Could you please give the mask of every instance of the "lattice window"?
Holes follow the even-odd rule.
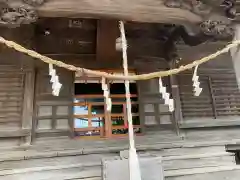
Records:
[[[112,101],[112,109],[111,113],[107,113],[105,109],[105,104],[103,95],[75,95],[74,112],[75,123],[74,128],[77,136],[98,136],[102,137],[105,136],[105,130],[106,118],[109,118],[111,120],[110,126],[112,133],[114,136],[118,135],[127,134],[128,130],[127,120],[125,95],[117,94],[119,95],[111,95]],[[140,123],[138,111],[138,104],[136,100],[137,95],[131,95],[132,103],[132,111],[133,121],[135,132],[138,132],[140,129]]]

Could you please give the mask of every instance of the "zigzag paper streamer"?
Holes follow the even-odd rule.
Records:
[[[57,74],[56,76],[56,71],[53,67],[53,64],[49,64],[49,74],[51,77],[50,81],[52,84],[52,95],[55,96],[59,96],[59,95],[62,85],[59,81],[59,78]]]
[[[172,99],[170,99],[170,95],[167,91],[167,88],[163,86],[162,80],[163,79],[159,78],[159,91],[161,95],[162,93],[162,97],[164,100],[164,104],[167,105],[168,105],[170,113],[171,112],[175,111],[174,110],[174,100]]]
[[[102,81],[102,86],[103,94],[105,98],[107,107],[107,111],[111,111],[112,107],[112,102],[110,96],[109,90],[107,84],[106,85],[106,80],[103,76]]]

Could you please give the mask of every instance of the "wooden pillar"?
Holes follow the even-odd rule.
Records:
[[[22,129],[26,129],[30,131],[31,131],[32,127],[33,117],[33,104],[34,100],[35,84],[35,72],[33,69],[29,71],[26,71],[25,75],[24,84],[24,95],[22,115]],[[24,144],[29,145],[31,142],[31,132],[30,134],[22,139],[22,144]]]
[[[175,103],[174,106],[175,104],[175,109],[172,116],[172,121],[174,125],[176,132],[179,136],[180,132],[179,124],[182,123],[183,118],[182,117],[181,103],[180,94],[178,83],[176,75],[172,75],[171,77],[170,75],[170,82],[172,89],[172,98],[173,98]],[[170,65],[171,69],[176,67],[175,62],[171,62]]]
[[[100,62],[115,62],[117,58],[116,43],[116,39],[117,39],[119,34],[118,21],[114,20],[98,20],[97,33],[97,45],[96,49],[97,61]]]
[[[104,104],[105,113],[105,121],[104,126],[105,130],[104,128],[105,133],[105,137],[107,138],[111,138],[112,136],[112,125],[111,118],[111,114],[108,110],[107,112],[106,102],[106,98],[105,100],[105,106]]]
[[[71,96],[72,96],[71,103],[68,108],[68,112],[70,117],[69,118],[69,124],[70,138],[74,138],[74,126],[75,124],[74,119],[75,121],[74,114],[74,108],[73,110],[74,106],[75,90],[75,74],[76,73],[72,72],[72,81]]]
[[[137,84],[138,96],[139,113],[140,123],[142,127],[141,131],[143,135],[144,134],[146,133],[145,122],[145,115],[144,111],[145,111],[144,107],[144,103],[142,99],[142,97],[141,84],[144,82],[142,81],[137,81],[136,84]]]
[[[98,20],[97,33],[97,37],[96,54],[98,63],[106,63],[111,64],[112,62],[116,62],[118,56],[116,49],[116,38],[117,40],[119,34],[118,21],[114,20]],[[104,127],[105,137],[110,138],[112,135],[112,130],[111,113],[107,111],[106,104],[106,98],[105,100],[105,106],[104,104],[105,110],[105,120]]]
[[[154,112],[155,120],[158,126],[159,125],[161,124],[160,112],[159,109],[160,103],[156,103],[158,104],[154,104]]]

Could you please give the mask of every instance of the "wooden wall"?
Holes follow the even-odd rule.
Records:
[[[35,115],[33,129],[33,136],[37,138],[37,137],[54,136],[71,136],[72,134],[73,112],[72,114],[73,108],[72,109],[73,98],[73,92],[74,84],[73,73],[64,69],[57,68],[57,73],[59,76],[59,81],[63,84],[62,88],[58,97],[52,95],[52,86],[50,82],[50,77],[48,74],[48,67],[44,65],[44,68],[38,68],[36,75],[36,81],[35,104]]]
[[[34,61],[29,57],[3,47],[1,48],[0,74],[0,121],[0,125],[2,132],[6,129],[21,130],[11,134],[15,134],[16,138],[11,135],[7,134],[8,138],[14,138],[18,144],[23,137],[28,137],[27,142],[31,142],[31,138],[59,136],[69,136],[73,135],[73,110],[72,106],[74,90],[73,85],[75,75],[71,72],[60,68],[56,69],[63,87],[58,98],[51,95],[51,86],[48,71],[48,66],[38,61]],[[158,79],[154,79],[138,82],[138,88],[140,107],[140,116],[142,123],[146,126],[145,130],[148,132],[164,130],[171,130],[178,131],[178,122],[181,129],[185,132],[192,132],[192,129],[201,129],[205,127],[228,126],[236,126],[240,125],[238,119],[240,112],[240,95],[238,91],[235,75],[230,57],[225,55],[200,67],[199,72],[202,86],[204,90],[200,97],[193,97],[192,92],[191,71],[182,73],[176,77],[180,93],[179,102],[175,98],[178,109],[181,105],[181,113],[169,113],[168,108],[164,103],[159,93],[158,84]],[[85,21],[60,21],[63,23],[55,23],[59,21],[54,21],[44,22],[41,26],[41,21],[35,28],[27,26],[13,31],[1,30],[1,32],[6,38],[15,40],[27,47],[33,47],[40,52],[59,59],[65,58],[65,62],[92,69],[121,69],[121,61],[113,61],[99,62],[96,57],[96,33],[97,21],[87,20]],[[158,34],[155,28],[154,32],[150,31],[151,27],[134,25],[127,26],[130,48],[129,47],[130,61],[129,67],[140,74],[169,69],[170,65],[162,59],[155,56],[161,56],[162,52],[157,50],[160,42],[156,40],[155,45],[152,39],[156,38]],[[207,45],[203,45],[194,47],[180,47],[179,50],[183,59],[182,63],[185,64],[195,59],[198,59],[215,51],[221,46],[214,44]],[[163,78],[164,83],[167,87],[169,92],[175,92],[172,88],[177,86],[172,78]],[[70,25],[74,26],[67,30],[62,28]],[[68,32],[62,38],[63,30]],[[11,99],[4,94],[11,94]],[[48,32],[53,34],[53,36],[48,36]],[[57,39],[57,46],[53,46]],[[8,119],[15,119],[11,123]],[[12,113],[5,113],[10,110]],[[38,32],[38,36],[33,35]],[[8,79],[11,83],[6,83]],[[8,104],[4,103],[8,99]],[[143,49],[149,49],[144,52]],[[66,54],[58,54],[63,52]]]
[[[201,86],[203,90],[199,97],[193,96],[192,75],[193,71],[187,71],[178,75],[178,78],[177,78],[180,89],[180,95],[182,107],[182,111],[184,122],[211,122],[211,119],[222,120],[229,120],[237,119],[239,115],[239,97],[240,93],[238,88],[237,83],[236,77],[231,57],[227,54],[226,54],[216,58],[216,59],[209,62],[200,66],[199,65],[198,74],[200,77]],[[208,44],[206,49],[202,45],[198,47],[191,48],[191,53],[182,53],[185,59],[198,59],[207,55],[217,50],[221,45]]]
[[[0,65],[0,142],[2,145],[11,146],[28,143],[31,141],[32,116],[33,114],[33,97],[34,85],[33,87],[34,79],[34,72],[30,68],[22,67],[16,64],[4,63],[6,59],[2,59],[2,63]]]
[[[211,69],[200,72],[200,78],[201,86],[203,90],[199,97],[193,96],[192,89],[193,89],[192,84],[192,74],[183,74],[178,76],[180,88],[182,107],[183,116],[186,121],[192,121],[200,118],[207,119],[207,118],[212,119],[224,119],[236,118],[240,115],[239,110],[240,100],[239,102],[240,93],[238,89],[236,78],[234,72],[229,70],[212,70]]]
[[[24,88],[24,72],[20,71],[20,69],[16,67],[8,65],[0,65],[0,140],[1,146],[4,142],[9,144],[14,143],[12,144],[18,143],[19,137],[12,137],[11,133],[13,132],[17,132],[21,130],[22,118],[22,111]],[[8,143],[6,139],[2,139],[6,137],[8,137]]]
[[[198,72],[201,84],[200,85],[203,89],[203,91],[199,97],[193,97],[192,77],[192,71],[190,71],[179,74],[177,78],[179,86],[182,114],[183,118],[179,124],[182,134],[189,139],[204,139],[213,138],[220,141],[239,137],[239,127],[240,123],[239,119],[240,111],[240,92],[237,83],[235,71],[233,66],[232,59],[228,54],[224,54],[209,62],[200,66]],[[195,60],[210,54],[216,51],[224,45],[211,43],[213,44],[203,45],[191,48],[191,52],[187,51],[183,48],[181,52],[184,59]],[[185,61],[184,64],[188,63],[190,61]]]
[[[149,132],[157,130],[157,131],[162,130],[173,130],[176,128],[173,116],[173,114],[169,112],[168,107],[169,106],[164,105],[164,102],[160,93],[159,92],[159,82],[158,78],[155,78],[155,79],[140,81],[137,82],[139,91],[138,93],[139,97],[140,109],[140,117],[142,122],[146,127],[146,131]],[[140,59],[135,61],[135,66],[139,74],[147,73],[155,71],[164,70],[168,69],[168,63],[162,59],[159,59],[159,61],[153,60],[154,61],[149,60],[145,61]],[[169,93],[171,94],[171,86],[169,78],[163,78],[163,82],[165,86],[166,86]],[[146,64],[148,64],[147,68]]]
[[[44,18],[39,20],[35,27],[35,36],[34,40],[35,44],[35,49],[39,52],[43,54],[52,55],[68,55],[69,58],[72,55],[76,57],[76,55],[87,54],[95,54],[96,50],[97,20],[85,19],[79,19],[57,18]]]
[[[1,46],[0,51],[0,140],[1,148],[3,148],[11,146],[15,146],[21,144],[30,143],[31,139],[32,118],[33,112],[33,103],[34,79],[33,60],[29,57],[10,49],[5,46]],[[27,47],[31,47],[32,29],[30,26],[23,26],[23,27],[11,30],[4,28],[0,28],[1,36],[2,36],[10,40],[14,40]]]

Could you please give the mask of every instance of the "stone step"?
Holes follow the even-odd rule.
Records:
[[[199,168],[188,169],[174,170],[176,171],[172,170],[167,172],[165,174],[167,180],[238,180],[240,176],[240,167],[236,165],[234,166],[221,166],[217,167]]]
[[[95,154],[91,155],[87,155],[71,156],[50,158],[36,159],[23,160],[17,161],[9,161],[0,163],[0,180],[23,179],[48,180],[56,178],[57,179],[64,179],[63,177],[67,176],[67,179],[82,178],[96,178],[101,176],[101,162],[102,158],[111,158],[116,157],[116,154]],[[231,166],[236,167],[233,154],[224,152],[219,153],[192,154],[191,155],[169,156],[162,157],[163,165],[164,169],[166,173],[173,172],[180,172],[177,170],[187,169],[190,171],[196,168],[210,168],[224,166]]]
[[[194,147],[196,146],[191,147],[173,148],[150,150],[146,151],[149,153],[154,154],[160,156],[179,156],[192,154],[190,155],[199,154],[213,153],[226,152],[225,146],[220,145],[222,146],[220,146],[200,146]]]
[[[173,157],[163,157],[163,165],[164,169],[168,170],[177,169],[188,168],[207,167],[222,166],[231,165],[235,165],[235,157],[233,156],[225,155],[221,156],[220,153],[218,157],[217,155],[215,156],[197,156],[189,158],[185,157],[178,157],[178,158],[171,156]]]
[[[83,155],[79,155],[69,156],[69,155],[57,157],[49,157],[42,158],[21,160],[11,161],[4,161],[0,163],[0,170],[5,170],[12,169],[47,166],[64,165],[70,164],[89,163],[93,163],[100,165],[102,158],[106,158],[118,156],[118,154],[114,153],[109,153],[107,154],[99,154]],[[227,165],[231,165],[235,164],[235,158],[233,153],[223,152],[214,152],[212,153],[193,154],[185,155],[180,155],[178,156],[174,155],[166,156],[162,156],[162,159],[167,169],[174,167],[179,168],[183,167],[186,168],[189,166],[197,167],[202,166]],[[160,154],[154,153],[149,152],[147,153],[140,153],[139,156],[149,156],[160,157]]]
[[[74,180],[78,179],[91,180],[102,180],[101,174],[102,176],[101,167],[82,168],[84,167],[70,167],[67,169],[50,170],[44,171],[34,172],[30,173],[14,174],[6,176],[0,176],[1,180],[26,179],[43,180]],[[204,180],[238,180],[240,175],[240,166],[220,166],[218,167],[210,167],[186,169],[174,170],[169,170],[164,172],[165,178],[167,180]]]
[[[72,149],[70,145],[69,148],[55,148],[53,151],[49,146],[49,149],[43,148],[43,150],[35,149],[37,150],[31,148],[27,150],[18,148],[9,150],[5,149],[4,151],[0,151],[0,162],[7,161],[21,160],[28,159],[46,158],[55,157],[70,156],[74,156],[86,154],[100,154],[118,153],[123,150],[128,149],[128,147],[127,146],[115,147],[103,147],[87,148],[83,148],[81,147]],[[174,148],[170,146],[172,145],[166,144],[156,144],[152,145],[143,145],[137,146],[137,149],[139,153],[149,153],[153,155],[161,156],[165,157],[166,156],[176,156],[192,154],[199,154],[225,152],[225,146],[201,146],[177,147]]]

